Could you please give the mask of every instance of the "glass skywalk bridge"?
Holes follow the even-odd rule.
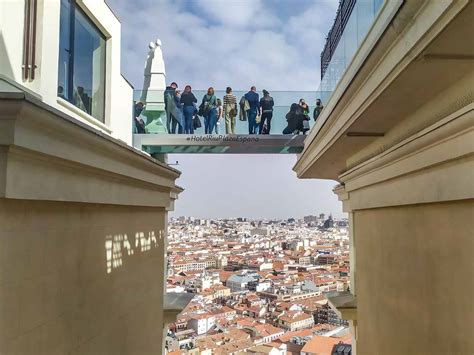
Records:
[[[235,119],[235,134],[226,134],[226,129],[224,116],[220,119],[216,129],[210,134],[204,134],[204,117],[199,117],[202,127],[195,130],[193,134],[174,134],[168,131],[163,91],[144,91],[136,90],[134,94],[134,107],[139,101],[144,104],[143,110],[138,117],[145,123],[145,133],[139,134],[134,121],[134,132],[133,136],[134,146],[151,154],[182,153],[237,153],[242,154],[261,153],[290,153],[294,154],[302,151],[305,137],[302,133],[298,134],[282,134],[287,125],[286,115],[289,111],[292,104],[304,99],[309,107],[309,122],[310,126],[314,125],[313,115],[316,99],[320,99],[323,103],[328,99],[330,92],[304,91],[275,91],[269,92],[275,103],[269,134],[249,134],[249,122],[240,120],[238,113]],[[199,106],[206,91],[200,90],[193,91],[198,101],[196,106]],[[241,98],[248,91],[233,91],[240,111],[239,102]],[[216,91],[214,95],[222,101],[226,91]],[[262,93],[258,92],[261,98]]]
[[[204,120],[201,116],[202,127],[197,129],[193,135],[179,134],[171,134],[167,128],[163,90],[143,90],[134,92],[134,105],[140,101],[145,105],[139,117],[143,120],[145,127],[145,133],[139,135],[135,130],[133,136],[134,146],[151,154],[184,153],[300,153],[303,149],[305,134],[284,135],[283,131],[287,124],[286,115],[293,103],[298,103],[302,97],[309,106],[310,127],[314,125],[313,115],[316,99],[321,99],[323,106],[327,105],[328,101],[336,98],[331,98],[333,91],[337,89],[340,80],[366,36],[382,6],[387,2],[383,0],[342,0],[339,5],[335,22],[328,35],[327,42],[321,56],[321,81],[318,91],[269,91],[275,102],[270,134],[264,135],[249,135],[248,121],[240,121],[237,115],[236,120],[235,135],[226,135],[224,118],[220,120],[219,131],[208,135],[204,134]],[[198,105],[207,91],[193,91],[198,101]],[[247,91],[233,91],[238,103]],[[216,96],[222,100],[225,95],[225,91],[215,91]],[[258,91],[261,98],[263,92]]]

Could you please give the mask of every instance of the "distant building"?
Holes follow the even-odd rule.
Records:
[[[312,327],[314,324],[314,320],[312,315],[303,312],[295,311],[289,311],[284,313],[278,317],[276,322],[278,326],[289,331],[294,331]]]
[[[317,216],[309,215],[310,216],[305,216],[303,217],[303,221],[306,223],[318,222],[318,218]]]
[[[254,273],[243,273],[241,274],[233,275],[227,279],[226,284],[226,286],[230,288],[232,293],[233,292],[238,292],[243,291],[248,289],[249,282],[250,283],[257,283],[260,277],[258,274]]]

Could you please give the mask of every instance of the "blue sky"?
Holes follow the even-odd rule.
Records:
[[[144,62],[146,58],[148,43],[158,38],[162,40],[168,82],[175,81],[182,87],[190,83],[195,90],[213,86],[221,89],[231,85],[234,89],[247,89],[252,85],[270,90],[317,90],[319,83],[320,53],[324,45],[326,36],[333,22],[338,4],[336,0],[166,0],[107,0],[122,22],[122,72],[139,90],[142,86]],[[291,169],[296,161],[295,155],[260,155],[256,156],[236,155],[176,155],[170,157],[170,161],[179,160],[179,168],[183,173],[178,183],[186,189],[176,204],[174,215],[192,215],[198,217],[262,217],[266,218],[295,217],[322,212],[342,215],[340,204],[331,190],[335,185],[335,181],[299,180]]]

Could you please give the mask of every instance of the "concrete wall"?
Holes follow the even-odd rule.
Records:
[[[474,227],[472,223],[474,212],[474,200],[447,202],[353,211],[357,256],[357,294],[358,322],[357,354],[470,354],[474,352],[474,339],[471,334],[474,327],[474,315],[472,295],[474,290]]]
[[[167,214],[163,208],[135,207],[91,204],[0,199],[0,354],[38,354],[160,354],[163,322],[164,232]]]

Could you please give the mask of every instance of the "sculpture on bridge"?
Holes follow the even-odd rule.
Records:
[[[166,121],[164,98],[164,91],[166,87],[166,78],[165,65],[161,45],[162,45],[161,40],[158,39],[154,42],[149,42],[149,50],[144,70],[144,80],[143,87],[140,99],[145,105],[145,109],[142,114],[146,117],[146,133],[166,133],[166,126],[162,123]]]

